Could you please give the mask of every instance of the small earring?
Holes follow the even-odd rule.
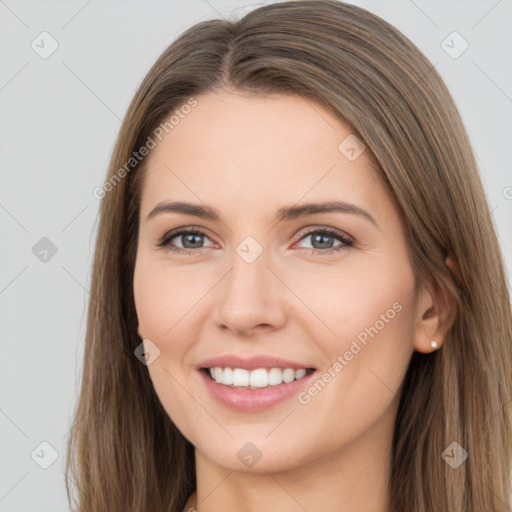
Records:
[[[437,349],[438,346],[437,341],[431,341],[431,345],[433,349]]]

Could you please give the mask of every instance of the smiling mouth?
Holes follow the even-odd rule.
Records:
[[[273,368],[269,369],[261,368],[251,371],[239,368],[216,367],[214,368],[201,368],[201,371],[207,375],[210,380],[228,387],[236,389],[262,389],[285,385],[305,377],[317,370],[313,368],[307,368],[296,370],[289,368]]]

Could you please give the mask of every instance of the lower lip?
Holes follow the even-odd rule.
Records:
[[[234,388],[218,383],[210,378],[203,369],[199,372],[212,396],[221,404],[232,409],[243,412],[257,412],[271,407],[298,393],[301,389],[305,387],[316,373],[316,370],[298,380],[295,380],[289,383],[284,383],[259,389],[250,389]]]

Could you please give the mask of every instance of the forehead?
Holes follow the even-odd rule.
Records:
[[[296,95],[280,95],[259,96],[227,91],[196,96],[197,105],[184,115],[179,120],[150,153],[143,188],[141,213],[147,212],[155,202],[168,199],[203,200],[209,204],[217,202],[253,208],[263,208],[273,199],[280,202],[297,202],[303,199],[340,199],[369,203],[376,194],[384,192],[374,166],[364,150],[357,159],[347,158],[345,141],[357,141],[349,128],[323,105]]]

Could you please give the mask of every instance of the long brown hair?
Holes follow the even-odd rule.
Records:
[[[405,377],[395,428],[389,496],[392,511],[422,512],[443,511],[486,512],[509,511],[512,446],[512,325],[510,301],[499,244],[468,137],[449,92],[431,63],[406,37],[382,19],[361,8],[332,0],[300,0],[270,4],[252,11],[238,21],[215,20],[200,22],[183,33],[158,59],[141,84],[127,112],[113,152],[102,197],[94,258],[81,389],[69,442],[66,469],[68,498],[72,482],[76,487],[79,512],[181,511],[195,487],[194,448],[172,423],[156,396],[146,367],[133,355],[139,343],[132,285],[136,253],[141,188],[146,159],[126,165],[171,113],[198,95],[228,87],[257,94],[294,93],[321,103],[334,112],[367,146],[400,209],[407,232],[413,268],[419,282],[429,279],[453,298],[458,314],[441,349],[430,355],[414,353]],[[469,454],[466,460],[455,469],[441,455],[455,441]],[[450,273],[444,260],[450,252],[457,263],[457,273]]]

